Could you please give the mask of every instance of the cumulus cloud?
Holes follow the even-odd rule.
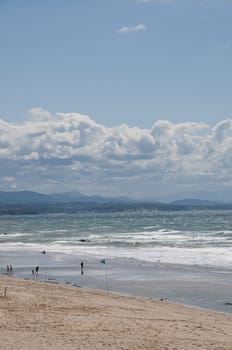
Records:
[[[21,124],[15,125],[0,120],[0,189],[14,188],[19,189],[31,189],[46,192],[78,189],[86,193],[123,194],[131,195],[135,197],[161,194],[168,190],[174,191],[184,187],[194,189],[209,186],[228,186],[232,169],[232,119],[223,120],[213,126],[202,123],[187,122],[175,124],[164,120],[155,121],[154,125],[149,129],[121,125],[110,128],[97,123],[90,117],[76,113],[58,113],[54,114],[41,109],[32,109],[28,120]]]
[[[139,24],[135,26],[125,26],[119,29],[117,32],[119,34],[135,33],[141,31],[143,31],[147,29],[145,25],[143,24]]]

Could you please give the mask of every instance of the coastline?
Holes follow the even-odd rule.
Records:
[[[4,277],[0,278],[0,309],[1,347],[5,350],[19,350],[40,349],[44,350],[79,349],[93,350],[108,349],[145,349],[149,350],[160,349],[175,350],[198,349],[211,350],[232,348],[231,330],[232,324],[232,315],[197,309],[182,305],[150,298],[132,297],[98,290],[44,282]],[[7,286],[7,295],[5,299],[3,294],[5,286]]]
[[[39,252],[26,251],[16,252],[6,251],[1,256],[1,272],[6,273],[5,265],[12,264],[14,269],[14,277],[32,279],[37,277],[32,276],[31,270],[38,264],[40,267],[39,274],[37,278],[42,281],[47,280],[64,284],[75,285],[87,288],[103,290],[109,289],[110,291],[130,296],[163,299],[177,303],[220,312],[232,313],[232,298],[231,294],[232,286],[232,270],[219,267],[214,267],[182,265],[176,265],[157,263],[153,264],[137,260],[119,259],[106,259],[106,264],[102,264],[100,257],[87,255],[65,255],[48,252],[45,256]],[[84,274],[81,276],[80,262],[84,261]]]

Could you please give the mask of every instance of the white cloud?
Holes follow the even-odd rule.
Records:
[[[49,112],[41,108],[34,108],[30,110],[29,118],[32,119],[43,120],[47,120],[51,118],[52,116],[53,115]]]
[[[137,2],[146,3],[152,2],[154,0],[136,0]]]
[[[134,0],[134,1],[142,3],[154,3],[164,5],[169,4],[173,2],[173,0]]]
[[[2,181],[9,182],[11,183],[15,181],[15,177],[9,176],[3,176],[1,179]]]
[[[143,24],[139,24],[135,26],[125,26],[119,29],[117,32],[119,34],[133,33],[146,30],[147,29],[145,25]]]
[[[74,113],[58,113],[54,114],[40,109],[32,109],[30,118],[22,124],[13,125],[0,120],[0,189],[4,189],[10,186],[19,189],[32,189],[44,192],[78,189],[86,193],[123,194],[138,196],[159,195],[168,191],[175,191],[186,188],[225,187],[229,184],[232,170],[232,119],[223,120],[213,126],[202,123],[187,122],[175,124],[164,120],[157,120],[150,129],[132,128],[126,125],[115,126],[110,128],[95,122],[90,117]]]

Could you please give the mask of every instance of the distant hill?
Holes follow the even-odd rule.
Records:
[[[178,200],[193,199],[212,202],[217,203],[222,203],[226,204],[232,203],[232,189],[228,188],[227,190],[223,190],[219,191],[215,190],[209,191],[199,190],[191,191],[177,192],[170,194],[162,196],[159,196],[155,198],[150,198],[149,201],[157,201],[165,203],[170,203]]]
[[[61,193],[41,194],[36,192],[30,191],[0,191],[0,205],[5,204],[31,204],[29,203],[38,204],[73,203],[98,203],[119,202],[130,203],[134,201],[128,198],[120,197],[109,197],[95,196],[97,195],[92,196],[88,196],[83,194],[78,191],[69,192]]]
[[[133,202],[133,200],[129,198],[125,197],[106,197],[94,195],[92,196],[85,195],[81,193],[78,191],[72,191],[74,192],[55,193],[49,194],[49,197],[54,200],[60,202],[66,203],[83,202],[90,202],[103,203],[115,201],[118,202]]]
[[[221,204],[220,202],[214,201],[205,200],[195,199],[184,199],[180,200],[176,200],[171,202],[171,204],[181,206],[189,206],[198,207],[196,206],[203,207],[208,207],[217,206]]]
[[[78,191],[74,191],[72,192],[56,193],[52,193],[48,195],[48,196],[56,202],[62,202],[66,203],[69,202],[73,202],[83,200],[85,200],[87,196],[84,195]]]
[[[50,203],[54,200],[47,195],[31,191],[11,191],[13,192],[7,191],[0,191],[0,204],[14,204],[21,203],[19,204],[34,203]]]
[[[0,191],[0,215],[32,215],[44,213],[69,213],[92,212],[121,212],[131,210],[135,211],[148,210],[152,211],[156,210],[163,211],[172,211],[200,209],[203,210],[207,209],[216,210],[232,210],[232,204],[209,201],[210,200],[190,199],[177,200],[168,203],[153,201],[132,200],[125,197],[113,197],[87,196],[77,191],[64,193],[42,194],[31,191],[16,191],[14,192]]]
[[[162,207],[165,205],[170,208],[176,207],[174,208],[182,207],[188,209],[192,207],[207,208],[226,206],[230,205],[218,201],[214,201],[191,198],[177,200],[171,201],[169,203],[148,200],[133,200],[129,198],[125,197],[106,197],[94,195],[92,196],[85,195],[78,191],[60,193],[42,194],[37,192],[29,191],[0,191],[0,205],[12,205],[16,204],[23,205],[28,205],[32,204],[41,205],[53,205],[57,204],[59,205],[66,204],[81,203],[85,205],[106,204],[131,205],[135,204],[144,205],[154,205],[157,207]]]

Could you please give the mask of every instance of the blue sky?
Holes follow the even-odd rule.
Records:
[[[0,0],[0,116],[2,120],[0,155],[4,170],[0,171],[0,189],[29,189],[33,188],[45,192],[59,188],[65,190],[76,189],[91,193],[98,192],[111,195],[118,193],[135,196],[164,195],[178,191],[203,188],[223,190],[230,186],[229,173],[225,169],[230,169],[229,150],[231,142],[230,135],[223,131],[224,153],[218,156],[218,163],[214,164],[212,158],[207,158],[215,144],[201,155],[202,163],[198,174],[186,173],[183,181],[183,173],[194,159],[185,156],[194,146],[199,134],[195,131],[201,129],[201,136],[207,134],[211,141],[218,138],[219,129],[230,126],[227,120],[231,117],[232,105],[231,93],[232,89],[232,0],[53,0],[4,0]],[[85,182],[87,174],[65,181],[56,178],[57,171],[46,168],[45,163],[53,164],[58,159],[68,159],[70,152],[65,147],[54,155],[49,149],[64,139],[72,145],[73,151],[69,162],[74,169],[88,169],[89,183]],[[83,115],[88,116],[84,123],[92,133],[94,128],[93,145],[100,147],[95,131],[102,127],[105,143],[101,145],[104,157],[98,155],[86,166],[91,145],[85,140],[86,151],[80,150],[80,144],[70,140],[74,137],[71,133],[74,129],[80,133],[83,128]],[[169,164],[159,163],[157,154],[166,154],[174,135],[184,125],[190,128],[186,134],[182,134],[182,146],[180,154],[176,152]],[[42,152],[40,146],[42,141],[38,140],[30,154],[25,149],[32,132],[37,135],[44,132],[45,126],[40,123],[46,119],[50,140],[55,143]],[[57,140],[57,129],[57,112],[64,123],[68,123],[69,136],[62,134]],[[19,128],[25,144],[14,139],[7,148],[5,142],[13,133],[5,131]],[[28,169],[38,170],[38,162],[47,176],[36,179]],[[73,130],[67,118],[73,113],[82,120]],[[158,148],[160,134],[169,135],[165,151]],[[213,166],[219,167],[223,174],[214,174]],[[107,152],[108,162],[105,168],[102,162]],[[124,171],[118,175],[112,170],[118,167]],[[94,170],[97,163],[99,167],[98,179]],[[62,165],[64,173],[71,169]],[[203,163],[210,165],[204,170]],[[157,167],[162,170],[157,176]],[[164,121],[160,129],[159,120]],[[116,158],[120,160],[121,164],[116,164]],[[165,171],[166,180],[161,178]],[[119,129],[123,123],[126,129]],[[175,172],[175,179],[169,176]],[[175,148],[179,141],[175,138]],[[105,179],[100,185],[99,179]],[[104,174],[99,171],[104,167]],[[134,151],[137,146],[140,152]]]
[[[0,70],[1,77],[0,96],[0,113],[3,118],[14,122],[25,119],[27,112],[33,107],[42,107],[53,112],[77,112],[89,115],[96,121],[110,126],[125,123],[131,126],[151,127],[156,119],[167,119],[171,121],[208,121],[212,123],[231,115],[232,103],[230,96],[232,85],[232,45],[231,40],[232,18],[232,0],[226,0],[159,0],[150,1],[128,0],[55,0],[37,1],[33,0],[7,1],[2,0],[0,8],[0,39],[1,47]],[[123,27],[135,27],[142,23],[146,29],[132,32],[116,33]]]

